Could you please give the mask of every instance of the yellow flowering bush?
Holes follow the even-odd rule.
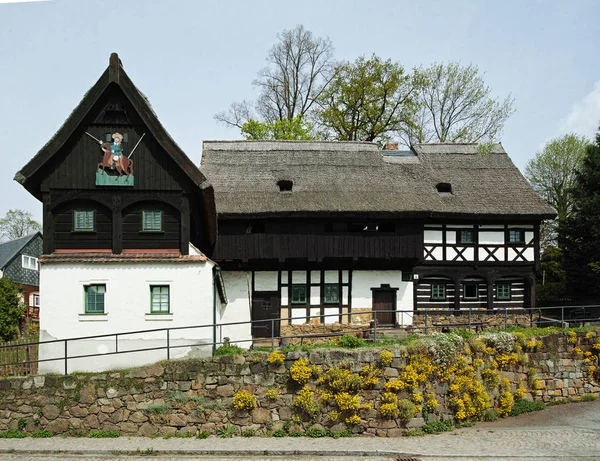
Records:
[[[299,384],[303,384],[307,382],[313,375],[317,375],[320,369],[317,367],[309,365],[308,360],[304,359],[298,359],[290,368],[290,374],[292,379]]]
[[[503,416],[508,416],[512,410],[514,404],[514,400],[513,396],[509,391],[505,391],[500,394],[499,400],[498,413]]]
[[[398,407],[396,403],[381,403],[379,409],[380,415],[385,418],[390,418],[394,419],[398,417],[399,411]]]
[[[577,342],[577,336],[576,332],[571,330],[572,331],[568,331],[567,336],[567,341],[572,344],[576,344]]]
[[[341,364],[340,366],[329,368],[318,380],[319,384],[323,384],[334,392],[347,392],[351,391],[355,392],[359,390],[362,386],[363,381],[360,375],[346,368],[343,368]]]
[[[361,374],[361,387],[365,388],[374,386],[379,383],[379,377],[381,373],[379,369],[377,369],[374,365],[371,364],[363,366]]]
[[[425,409],[428,413],[432,413],[436,411],[439,405],[434,393],[428,393],[426,394],[425,403]]]
[[[449,406],[455,413],[456,420],[476,419],[480,419],[484,411],[491,406],[490,397],[484,389],[483,384],[479,381],[475,380],[470,376],[457,376],[453,383],[449,387]]]
[[[361,420],[360,416],[359,416],[355,414],[350,416],[345,419],[345,423],[350,426],[352,426],[360,424]]]
[[[271,400],[275,400],[279,397],[279,393],[277,389],[276,389],[270,388],[272,389],[268,389],[265,394],[267,398]]]
[[[282,353],[277,351],[272,351],[269,355],[267,359],[268,363],[273,364],[281,364],[283,363],[285,358],[285,354]]]
[[[233,403],[233,407],[237,410],[250,410],[256,407],[257,403],[256,398],[253,394],[245,390],[241,390],[236,393],[233,397],[232,401]]]
[[[514,353],[501,353],[496,355],[493,362],[496,367],[503,369],[511,365],[515,365],[519,362],[519,358],[518,354],[513,352]]]
[[[480,358],[475,358],[473,361],[473,366],[476,368],[480,368],[484,366],[485,362]]]
[[[411,395],[410,400],[415,404],[419,404],[423,403],[423,396],[422,392],[416,392]]]
[[[481,376],[486,386],[490,389],[494,388],[498,386],[500,382],[499,373],[498,371],[492,368],[487,368],[481,371]]]
[[[361,405],[360,402],[361,400],[359,395],[352,395],[346,392],[342,392],[334,395],[334,399],[338,407],[341,411],[352,410],[352,411],[359,410]]]
[[[590,331],[586,333],[585,337],[588,339],[590,339],[596,336],[596,332],[594,331]]]
[[[379,354],[379,361],[381,365],[385,366],[389,366],[392,362],[394,357],[392,352],[388,350],[381,350]]]
[[[592,348],[596,351],[600,351],[600,342],[595,342],[592,346]]]
[[[304,386],[299,392],[297,397],[294,403],[294,407],[295,407],[309,415],[314,415],[319,411],[320,407],[313,391],[308,386]]]
[[[338,421],[339,417],[339,413],[335,410],[333,410],[329,413],[329,417],[330,421],[334,422]]]

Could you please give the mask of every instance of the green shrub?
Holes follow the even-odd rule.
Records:
[[[277,429],[279,430],[275,430],[272,434],[273,437],[284,437],[287,435],[285,431],[282,429]]]
[[[314,427],[311,427],[305,431],[305,435],[308,437],[314,438],[318,438],[327,437],[329,434],[327,430],[322,429]]]
[[[199,431],[196,436],[197,439],[204,439],[208,438],[210,434],[208,432],[204,431]]]
[[[426,424],[422,427],[422,432],[429,434],[434,434],[451,431],[455,428],[450,420],[445,421],[441,420],[443,421],[430,422]]]
[[[496,421],[500,416],[498,412],[494,409],[492,408],[488,408],[483,412],[482,416],[482,420],[487,422]]]
[[[0,431],[0,438],[25,438],[26,434],[20,430],[16,429],[8,429],[10,430]]]
[[[216,349],[215,354],[216,356],[231,355],[239,355],[243,354],[244,350],[241,348],[235,345],[223,345]]]
[[[363,347],[367,344],[365,340],[349,334],[345,334],[338,339],[338,345],[345,348],[354,348]]]
[[[514,402],[510,415],[510,416],[514,416],[525,413],[541,410],[545,408],[545,404],[540,401],[531,401],[523,399],[519,399]]]
[[[581,396],[579,400],[583,402],[592,401],[594,401],[598,399],[598,397],[597,395],[592,393],[588,393]]]
[[[243,430],[241,434],[244,437],[253,437],[256,435],[256,431],[253,429],[245,429],[247,430]]]
[[[229,423],[225,425],[216,430],[216,436],[220,438],[232,438],[236,433],[236,427],[233,425]]]
[[[41,431],[37,431],[33,432],[30,434],[32,438],[48,438],[53,436],[54,434],[51,432],[47,430],[43,430]]]
[[[151,404],[144,410],[146,414],[161,414],[165,413],[170,410],[171,410],[171,406],[168,404]]]
[[[397,404],[398,410],[398,418],[403,424],[407,424],[417,413],[417,408],[412,402],[407,399],[400,399]]]
[[[98,430],[96,431],[91,431],[88,433],[88,437],[91,438],[117,438],[120,436],[120,432],[116,430]]]

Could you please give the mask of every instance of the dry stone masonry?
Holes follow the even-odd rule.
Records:
[[[201,430],[212,435],[225,426],[239,434],[248,433],[259,435],[282,431],[287,434],[302,433],[308,429],[327,429],[339,432],[348,431],[365,436],[398,436],[408,427],[418,427],[428,420],[450,419],[467,420],[470,407],[462,401],[462,394],[477,390],[462,389],[458,370],[454,378],[431,378],[439,372],[440,348],[436,353],[434,340],[429,339],[415,346],[381,349],[316,349],[309,352],[290,352],[283,354],[255,353],[180,361],[163,362],[143,368],[97,374],[51,375],[0,380],[0,430],[23,428],[27,432],[46,430],[55,434],[84,435],[93,430],[119,431],[121,435],[152,436],[194,435]],[[548,401],[598,393],[597,368],[598,339],[595,332],[576,332],[558,333],[536,339],[520,338],[524,345],[518,360],[503,342],[507,337],[495,337],[495,349],[484,339],[469,342],[456,360],[464,360],[486,386],[496,377],[500,384],[486,387],[490,407],[506,410],[508,394],[528,399]],[[407,418],[405,408],[422,410]],[[425,383],[422,376],[430,376]]]

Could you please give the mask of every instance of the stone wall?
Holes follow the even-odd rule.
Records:
[[[444,327],[455,328],[466,328],[470,324],[473,330],[482,330],[494,328],[517,327],[528,327],[535,326],[536,317],[531,317],[531,315],[518,310],[505,312],[472,311],[470,315],[466,312],[455,313],[453,310],[449,311],[431,311],[426,315],[423,313],[414,313],[412,327],[416,331],[424,331],[426,324],[428,333],[437,331],[440,332]]]
[[[326,428],[341,432],[348,427],[343,417],[333,418],[331,405],[323,404],[311,418],[295,406],[301,386],[291,380],[290,367],[300,359],[307,359],[310,366],[321,366],[322,373],[341,364],[355,373],[362,373],[367,364],[380,375],[378,381],[359,391],[362,406],[355,412],[361,420],[349,426],[352,432],[366,436],[399,436],[406,427],[421,426],[425,420],[418,416],[407,423],[398,420],[381,416],[381,398],[385,383],[404,375],[410,354],[415,354],[418,348],[410,352],[398,347],[387,349],[392,353],[389,363],[383,363],[381,351],[373,348],[357,350],[319,349],[308,352],[287,352],[282,363],[268,361],[269,353],[259,353],[164,362],[143,368],[98,374],[52,375],[0,380],[0,430],[22,428],[28,432],[47,430],[55,434],[84,435],[92,430],[118,430],[123,435],[162,436],[196,434],[199,430],[213,434],[228,423],[238,432],[251,431],[257,435],[284,429],[289,432],[301,432],[309,428]],[[525,398],[547,401],[600,392],[593,366],[597,361],[594,335],[585,333],[571,334],[558,333],[541,339],[532,352],[523,352],[520,363],[504,367],[499,376],[509,380],[512,392],[531,380],[533,370],[537,384],[527,387]],[[455,416],[448,399],[449,382],[432,381],[423,388],[437,399],[439,407],[429,415],[430,420]],[[257,407],[250,410],[233,409],[232,399],[239,390],[248,391],[256,397]],[[318,380],[308,381],[310,388],[318,390]],[[498,401],[498,391],[489,391],[493,402]],[[489,357],[490,363],[501,358]]]

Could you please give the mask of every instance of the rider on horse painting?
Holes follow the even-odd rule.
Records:
[[[114,143],[110,145],[112,154],[112,165],[111,169],[115,169],[116,165],[120,158],[123,154],[123,148],[122,143],[123,139],[123,135],[117,132],[112,135],[113,142]]]

